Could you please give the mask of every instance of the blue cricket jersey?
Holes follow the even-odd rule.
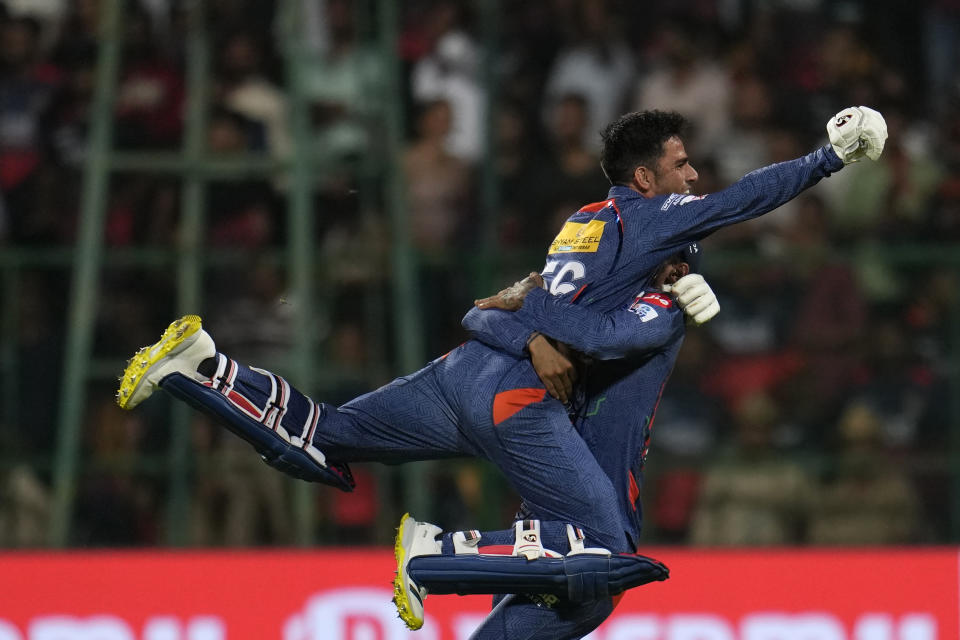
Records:
[[[635,548],[642,520],[639,502],[641,475],[657,405],[683,338],[683,316],[669,297],[649,291],[649,282],[659,265],[689,244],[725,226],[754,218],[774,209],[844,166],[829,145],[800,158],[758,169],[722,191],[701,196],[677,194],[648,198],[625,186],[613,186],[604,201],[587,205],[570,217],[551,244],[542,274],[549,291],[531,290],[519,312],[470,310],[462,322],[474,338],[517,357],[524,355],[527,339],[536,330],[598,361],[588,366],[577,390],[580,401],[572,417],[580,433],[619,492],[624,533]]]

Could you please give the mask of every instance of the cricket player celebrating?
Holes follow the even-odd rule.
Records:
[[[675,337],[652,344],[647,331],[620,320],[625,302],[644,292],[628,312],[639,320],[669,311],[670,298],[655,290],[658,271],[691,245],[719,228],[769,212],[848,163],[880,155],[887,134],[883,117],[867,107],[846,108],[828,122],[829,144],[805,156],[754,171],[726,189],[703,196],[689,195],[697,176],[683,147],[681,116],[657,111],[626,114],[605,130],[602,167],[613,185],[605,200],[575,212],[550,247],[543,275],[547,290],[529,290],[520,309],[506,320],[519,322],[512,353],[474,338],[412,374],[336,408],[311,400],[274,373],[244,366],[219,352],[195,315],[173,322],[157,343],[138,352],[125,370],[118,393],[119,406],[130,410],[160,388],[212,415],[255,447],[268,463],[296,477],[353,489],[349,461],[395,462],[457,456],[481,456],[497,464],[525,502],[528,516],[505,533],[458,532],[440,537],[440,529],[405,517],[398,533],[396,599],[402,618],[413,629],[423,624],[423,599],[427,592],[560,594],[569,612],[530,601],[505,598],[478,630],[476,637],[552,638],[581,637],[612,611],[611,597],[627,588],[666,577],[666,567],[634,553],[638,526],[625,529],[620,491],[584,437],[571,422],[566,406],[548,393],[530,358],[541,343],[535,336],[526,355],[531,329],[593,357],[625,357],[679,342]],[[616,396],[617,411],[630,411],[635,400],[653,410],[647,395],[633,397],[625,390]],[[514,541],[509,556],[481,552],[504,534]],[[546,619],[531,619],[533,609],[553,611]],[[650,425],[635,434],[645,443]],[[572,617],[574,622],[563,629],[556,624]]]

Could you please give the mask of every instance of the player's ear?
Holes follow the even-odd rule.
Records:
[[[690,267],[688,263],[684,262],[680,262],[680,263],[676,265],[678,279],[684,277],[690,273]]]
[[[652,187],[652,179],[653,173],[646,167],[641,165],[635,168],[634,175],[634,181],[641,192],[649,191]]]

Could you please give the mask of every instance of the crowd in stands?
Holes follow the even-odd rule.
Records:
[[[733,545],[957,543],[960,539],[956,470],[950,464],[959,442],[960,310],[960,0],[823,0],[630,2],[626,0],[415,0],[399,4],[395,59],[382,56],[378,2],[207,0],[204,21],[211,62],[203,146],[207,157],[288,160],[297,141],[291,116],[294,83],[307,101],[311,152],[321,156],[312,179],[318,261],[317,392],[327,402],[341,403],[398,375],[390,280],[393,239],[386,177],[392,162],[405,182],[406,230],[415,250],[426,360],[466,339],[458,321],[473,300],[540,266],[543,253],[562,221],[584,204],[604,199],[608,186],[598,162],[600,128],[624,111],[654,108],[681,111],[693,124],[686,147],[699,174],[697,193],[719,190],[755,168],[801,155],[825,143],[824,122],[843,106],[866,104],[884,113],[890,133],[881,161],[855,164],[766,217],[721,231],[706,241],[705,274],[719,296],[722,311],[710,324],[690,330],[657,415],[645,494],[648,543]],[[0,369],[0,547],[40,546],[48,520],[71,264],[28,259],[77,242],[104,2],[96,0],[0,0],[0,252],[28,256],[23,264],[1,260],[3,318]],[[273,256],[286,244],[290,179],[282,173],[211,179],[204,185],[204,248],[240,251],[246,259],[206,271],[202,314],[220,349],[246,362],[280,370],[294,340],[286,273]],[[88,384],[83,463],[70,542],[79,546],[166,544],[170,405],[157,401],[125,414],[112,405],[113,380]],[[126,0],[112,126],[114,147],[124,151],[177,152],[186,140],[189,3],[176,0]],[[292,544],[292,481],[280,476],[224,431],[197,415],[191,425],[191,545]],[[175,314],[176,278],[170,264],[104,268],[94,348],[96,357],[120,360],[157,336]],[[181,231],[183,179],[175,174],[119,169],[110,175],[104,232],[106,248],[173,249]],[[358,467],[364,489],[348,499],[326,488],[315,491],[319,542],[380,543],[392,533],[376,531],[397,490],[376,467]],[[475,526],[478,513],[508,514],[515,497],[480,466],[456,463],[432,470],[426,487],[448,515],[447,528]],[[405,116],[403,153],[387,158],[382,140],[391,103]],[[283,12],[293,6],[303,38],[292,44]]]

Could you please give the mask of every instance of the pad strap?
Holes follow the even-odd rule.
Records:
[[[540,521],[535,519],[527,519],[514,522],[515,536],[515,542],[513,555],[524,557],[528,560],[532,560],[546,555],[545,550],[542,544],[540,525]]]
[[[478,546],[481,539],[481,533],[477,530],[470,530],[468,531],[462,531],[454,532],[451,537],[453,544],[455,554],[471,554],[476,555],[479,553]]]
[[[566,527],[570,550],[569,555],[589,554],[609,556],[612,553],[608,549],[597,547],[585,547],[584,541],[585,537],[583,531],[579,528],[567,523]]]

